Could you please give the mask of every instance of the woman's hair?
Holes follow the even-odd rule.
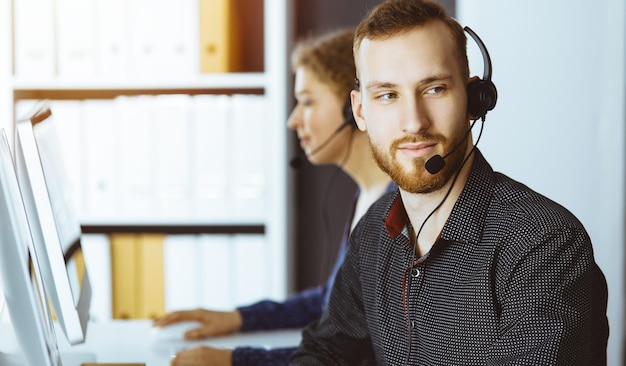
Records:
[[[436,2],[427,0],[387,0],[375,7],[360,23],[356,29],[353,43],[354,53],[354,58],[357,59],[360,46],[364,39],[380,40],[389,38],[397,34],[409,31],[433,21],[439,21],[446,25],[456,46],[456,55],[464,76],[469,77],[469,70],[466,49],[467,40],[462,26],[454,19],[448,16],[444,8]]]
[[[354,88],[356,74],[352,48],[353,44],[354,29],[339,29],[317,37],[313,37],[302,40],[297,43],[291,55],[291,66],[294,71],[298,68],[303,67],[317,75],[320,81],[330,86],[335,94],[344,100],[348,100],[350,91]]]

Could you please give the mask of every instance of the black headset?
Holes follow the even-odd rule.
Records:
[[[349,124],[353,129],[359,128],[358,127],[356,121],[354,117],[352,109],[351,101],[352,100],[348,99],[344,106],[343,110],[343,114],[344,120],[343,125]]]
[[[344,129],[349,126],[351,126],[352,130],[356,130],[358,128],[354,117],[352,111],[351,101],[352,100],[348,99],[343,108],[342,112],[344,120],[341,125],[336,128],[331,135],[326,138],[321,144],[314,149],[309,152],[309,156],[313,156],[323,149]],[[296,169],[300,168],[307,159],[301,155],[298,155],[291,159],[289,163],[291,167]]]
[[[468,112],[475,118],[481,118],[484,120],[486,113],[495,107],[497,99],[497,90],[494,83],[491,80],[492,69],[490,56],[484,44],[477,34],[473,32],[468,26],[464,27],[464,31],[468,33],[477,44],[483,56],[484,66],[483,78],[471,81],[467,86],[467,95],[468,101],[467,108]]]

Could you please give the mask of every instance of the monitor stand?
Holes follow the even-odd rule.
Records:
[[[96,355],[94,353],[83,351],[62,351],[60,354],[64,366],[80,366],[84,364],[91,363],[96,363],[97,359]]]
[[[80,366],[87,363],[96,363],[96,355],[89,352],[62,352],[60,356],[62,363],[57,363],[57,365],[68,366]],[[0,352],[0,365],[7,366],[29,366],[20,349],[15,353],[10,353]]]
[[[22,350],[17,341],[12,325],[9,323],[0,323],[0,365],[5,366],[29,366],[25,358]],[[98,360],[94,352],[65,350],[60,352],[53,346],[54,350],[51,356],[54,360],[52,365],[57,366],[80,366],[86,363],[94,363]]]

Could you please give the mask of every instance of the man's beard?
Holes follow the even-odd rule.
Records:
[[[426,141],[446,142],[444,137],[423,137],[417,138],[407,137],[403,139],[394,141],[389,147],[389,151],[386,155],[381,146],[374,143],[370,140],[370,145],[373,156],[381,170],[388,174],[395,183],[403,190],[412,193],[429,193],[441,189],[457,171],[462,163],[467,146],[467,141],[461,146],[452,154],[446,158],[446,163],[443,169],[437,174],[431,174],[425,168],[425,164],[429,157],[417,157],[412,160],[413,171],[408,171],[398,162],[396,158],[398,146],[403,143]],[[456,146],[456,142],[450,146]]]

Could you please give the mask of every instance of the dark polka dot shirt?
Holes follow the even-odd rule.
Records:
[[[354,197],[352,206],[345,223],[339,251],[331,273],[327,282],[320,286],[303,290],[290,296],[287,300],[282,302],[266,300],[238,308],[243,321],[241,332],[294,328],[302,328],[320,317],[328,302],[329,290],[332,286],[336,273],[343,261],[348,247],[348,241],[351,224],[355,213],[355,205],[361,191],[357,189]],[[281,348],[235,347],[232,353],[232,366],[276,366],[287,365],[292,354],[296,351],[298,347]],[[389,183],[385,193],[395,191],[398,187],[393,183]]]
[[[563,207],[502,174],[493,171],[477,150],[470,177],[436,243],[426,255],[415,259],[413,248],[407,236],[409,225],[399,192],[388,194],[374,205],[352,233],[349,250],[336,278],[328,306],[322,317],[304,330],[302,343],[291,361],[291,365],[606,365],[606,347],[608,336],[606,280],[594,259],[590,239],[581,223]]]

